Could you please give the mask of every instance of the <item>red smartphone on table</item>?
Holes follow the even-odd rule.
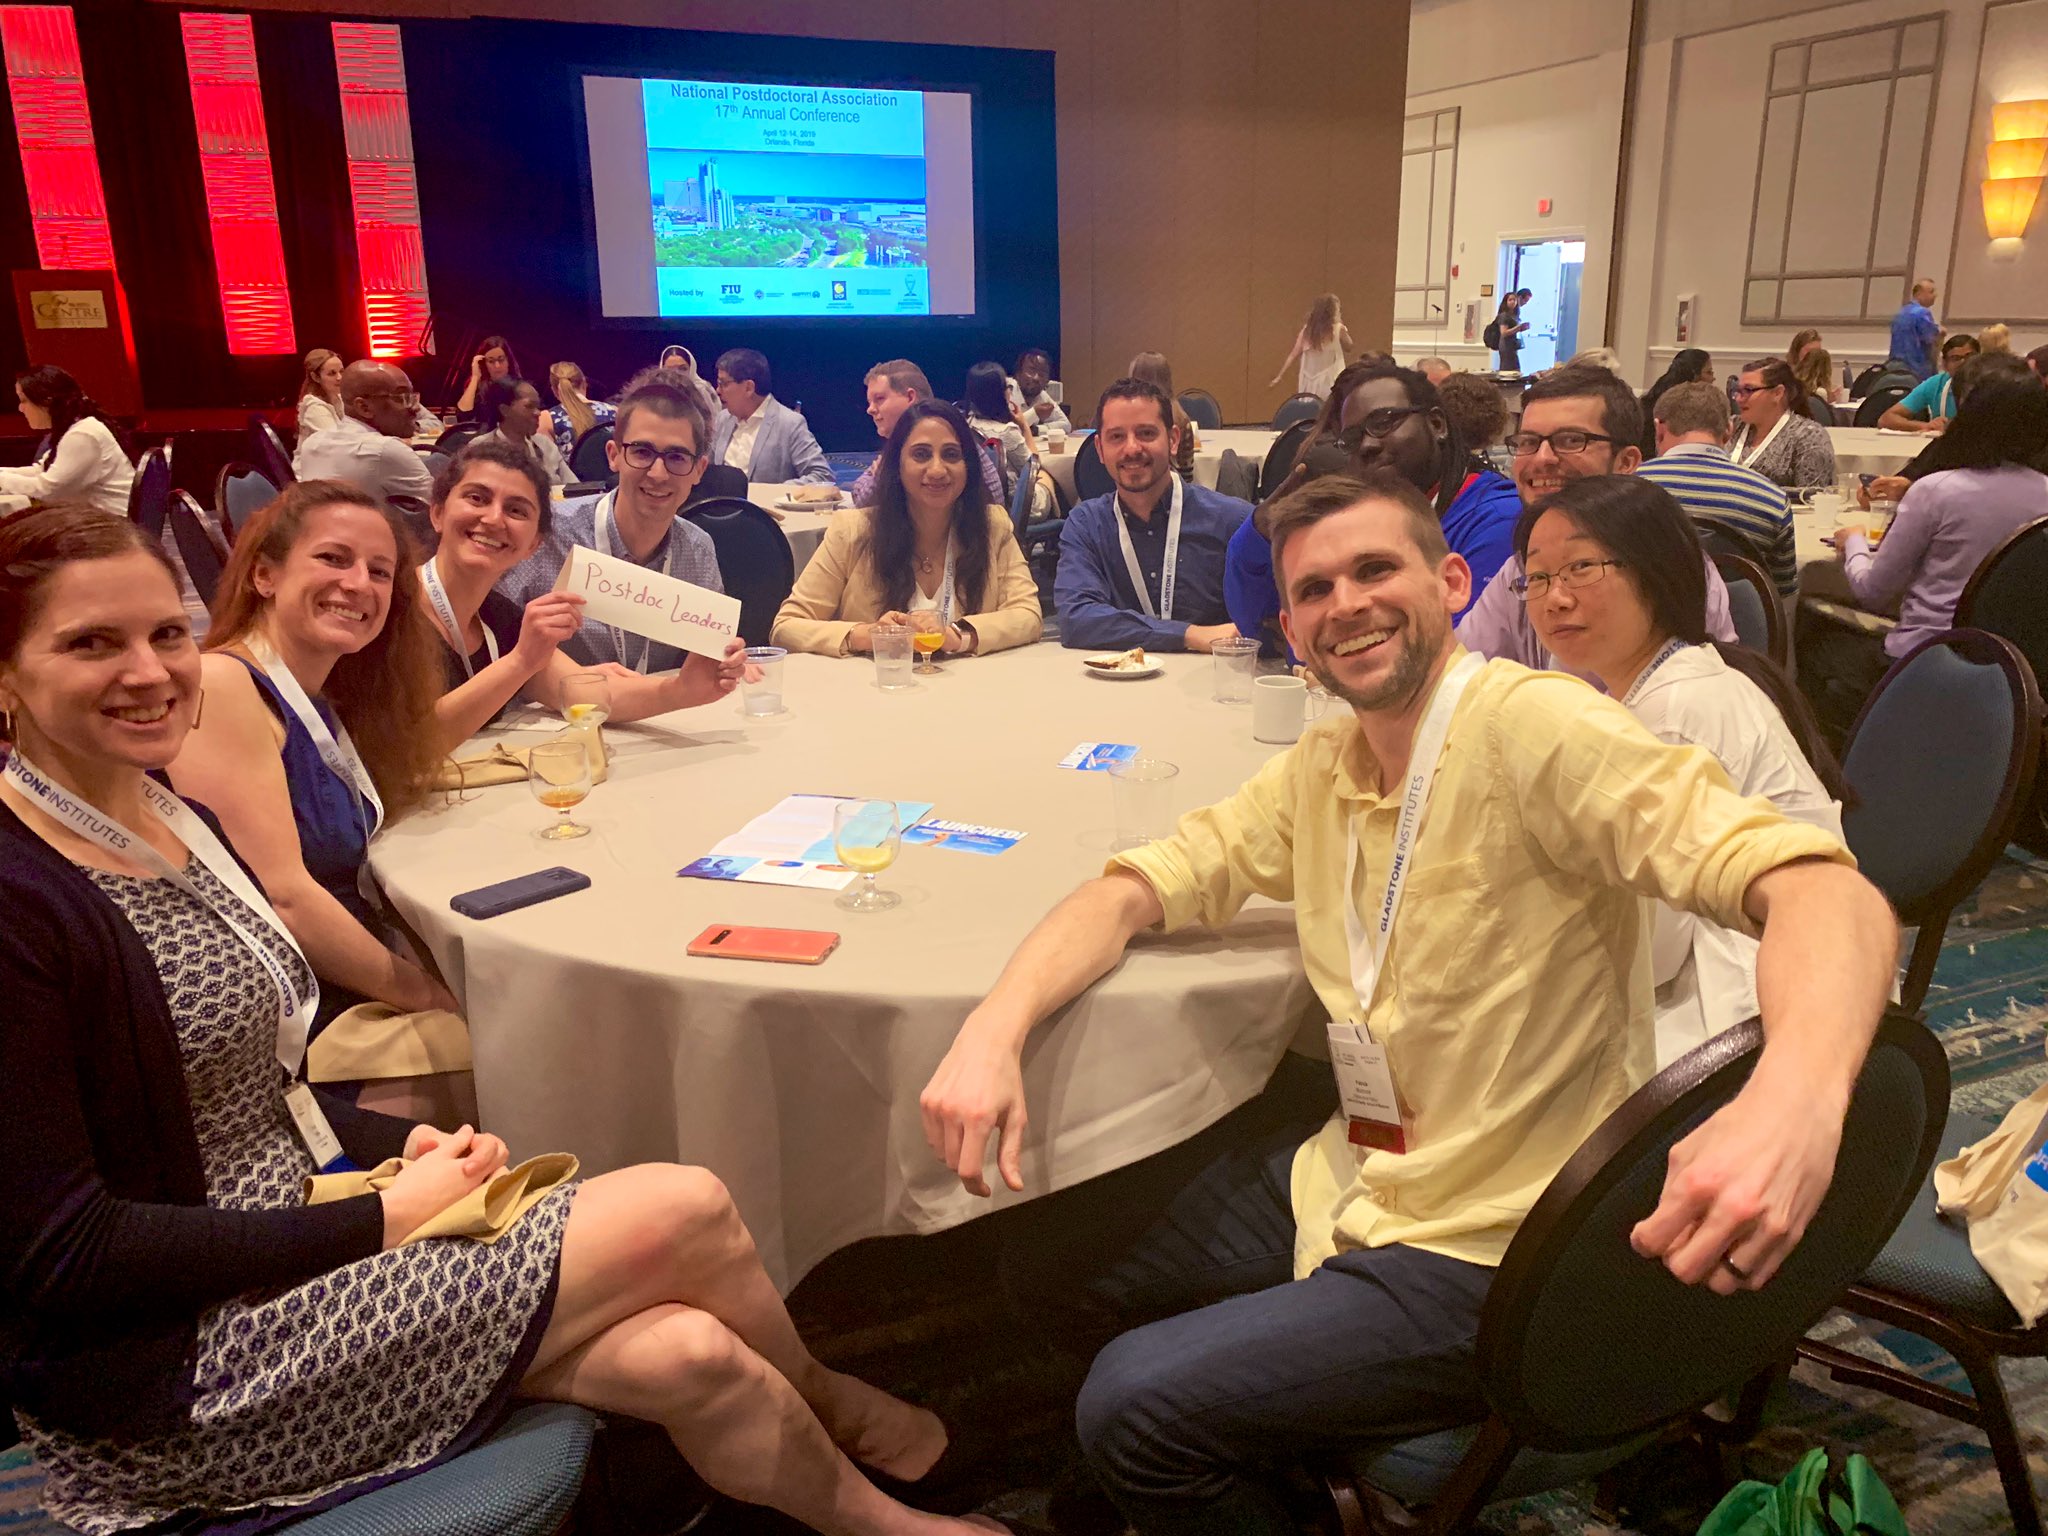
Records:
[[[703,930],[687,947],[689,956],[814,965],[822,963],[839,945],[840,935],[828,932],[714,924]]]

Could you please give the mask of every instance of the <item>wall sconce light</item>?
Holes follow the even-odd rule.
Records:
[[[1987,150],[1987,179],[1981,183],[1987,233],[1992,240],[2023,237],[2031,218],[2044,181],[2044,165],[2048,165],[2048,99],[2000,103],[1993,106],[1991,140]]]

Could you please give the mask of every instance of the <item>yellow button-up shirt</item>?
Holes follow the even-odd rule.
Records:
[[[1495,660],[1474,676],[1457,705],[1367,1025],[1386,1051],[1407,1127],[1405,1154],[1352,1147],[1340,1114],[1299,1150],[1292,1170],[1298,1278],[1338,1251],[1401,1242],[1479,1264],[1497,1264],[1527,1211],[1572,1152],[1655,1068],[1644,896],[1754,935],[1742,905],[1750,883],[1773,867],[1810,855],[1853,863],[1837,837],[1781,817],[1764,799],[1741,799],[1708,753],[1658,742],[1621,705],[1572,678]],[[1385,884],[1402,786],[1385,795],[1355,716],[1320,723],[1227,801],[1183,817],[1174,836],[1117,857],[1159,894],[1167,928],[1226,922],[1253,893],[1294,904],[1306,974],[1333,1019],[1358,1019],[1342,902],[1372,911]],[[1358,844],[1357,889],[1345,891],[1346,847]]]

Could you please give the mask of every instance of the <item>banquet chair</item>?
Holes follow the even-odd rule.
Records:
[[[614,437],[614,423],[597,423],[576,438],[569,456],[568,466],[574,479],[579,482],[597,482],[616,483],[616,476],[610,469],[605,449]]]
[[[1279,432],[1266,453],[1259,476],[1258,499],[1262,500],[1273,495],[1293,467],[1296,458],[1315,426],[1315,418],[1309,418],[1295,421]]]
[[[693,503],[711,499],[728,499],[747,500],[749,496],[749,482],[744,471],[729,465],[707,464],[689,500]]]
[[[1324,401],[1322,396],[1306,393],[1297,393],[1281,404],[1276,410],[1270,424],[1271,430],[1278,432],[1300,421],[1313,419],[1320,414]]]
[[[683,516],[706,532],[713,541],[724,592],[741,600],[740,634],[749,645],[767,645],[777,611],[793,587],[795,573],[793,553],[788,538],[770,513],[742,498],[717,498],[684,506]]]
[[[1710,556],[1727,589],[1731,616],[1740,644],[1769,656],[1781,668],[1788,664],[1791,657],[1790,633],[1775,588],[1766,572],[1757,562],[1736,553],[1716,551]]]
[[[1747,560],[1761,567],[1764,563],[1764,556],[1755,543],[1742,531],[1722,524],[1694,518],[1695,531],[1710,560],[1725,553]]]
[[[211,615],[229,555],[228,546],[223,536],[209,525],[202,509],[188,493],[179,491],[172,494],[169,512],[169,526],[185,569],[201,602]]]
[[[216,482],[214,512],[222,532],[232,545],[237,528],[279,495],[279,487],[252,465],[242,461],[231,461],[223,465]]]
[[[1877,426],[1879,419],[1885,411],[1902,400],[1910,390],[1906,387],[1895,383],[1885,385],[1874,390],[1861,401],[1855,413],[1853,425],[1859,428],[1871,428]]]
[[[1814,420],[1825,426],[1832,426],[1836,424],[1836,418],[1832,406],[1826,398],[1816,393],[1808,393],[1805,406],[1806,414]]]
[[[170,508],[172,493],[171,447],[167,444],[147,451],[139,459],[131,487],[128,511],[129,519],[152,536],[161,538]]]
[[[1959,599],[1954,621],[1957,627],[1980,629],[2010,641],[2030,663],[2037,682],[2048,673],[2048,613],[2039,596],[2048,586],[2048,518],[2018,529],[1978,565]],[[2048,856],[2048,773],[2037,772],[2033,797],[2023,810],[2013,839],[2037,855]]]
[[[1062,532],[1062,520],[1056,517],[1033,521],[1031,516],[1040,469],[1038,456],[1032,455],[1018,478],[1010,499],[1010,514],[1015,537],[1038,586],[1042,607],[1049,600],[1054,589]]]
[[[554,1536],[562,1530],[584,1482],[598,1421],[585,1409],[558,1403],[529,1403],[516,1408],[496,1431],[466,1452],[432,1468],[372,1490],[289,1526],[292,1536]],[[0,1454],[0,1528],[10,1536],[72,1536],[71,1530],[36,1509],[43,1475],[22,1446]]]
[[[259,413],[250,412],[247,423],[252,462],[262,474],[280,489],[293,484],[297,478],[292,466],[292,459],[275,427]]]
[[[476,422],[464,422],[445,428],[433,445],[433,451],[445,454],[452,458],[463,447],[483,430]]]
[[[1199,388],[1191,388],[1180,392],[1177,398],[1179,405],[1191,422],[1200,430],[1222,429],[1223,424],[1222,415],[1219,403],[1210,391]]]
[[[1091,433],[1080,440],[1075,450],[1074,476],[1077,502],[1113,494],[1115,482],[1101,459],[1097,434]]]
[[[1714,1037],[1660,1072],[1611,1114],[1553,1178],[1512,1239],[1483,1305],[1476,1364],[1489,1415],[1483,1423],[1364,1448],[1324,1474],[1346,1536],[1462,1532],[1490,1500],[1532,1495],[1600,1475],[1783,1358],[1879,1251],[1916,1195],[1933,1158],[1949,1100],[1949,1069],[1940,1045],[1922,1023],[1892,1012],[1881,1023],[1852,1094],[1830,1188],[1797,1245],[1763,1288],[1722,1297],[1702,1285],[1685,1285],[1631,1248],[1630,1231],[1659,1202],[1672,1146],[1735,1096],[1755,1066],[1764,1037],[1754,1018]]]
[[[1898,996],[1901,1008],[1918,1013],[1925,999],[1950,913],[1979,885],[2003,851],[2034,782],[2044,710],[2032,670],[2011,642],[1975,629],[1954,629],[1929,638],[1891,665],[1850,727],[1841,756],[1843,777],[1856,799],[1843,811],[1843,835],[1861,870],[1889,899],[1902,925],[1916,928],[1914,947]]]

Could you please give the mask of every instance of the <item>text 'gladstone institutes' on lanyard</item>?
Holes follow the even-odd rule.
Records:
[[[612,507],[617,491],[607,493],[598,503],[594,531],[599,552],[609,558],[614,557]],[[637,662],[628,661],[627,641],[624,630],[607,625],[621,661],[643,676],[647,673],[653,641],[646,637],[640,637],[640,654]],[[672,528],[666,536],[667,542],[661,569],[664,577],[673,577],[672,567],[677,541]]]
[[[366,814],[365,842],[375,838],[384,818],[384,809],[373,781],[343,725],[331,730],[290,668],[261,637],[251,636],[245,643],[291,711],[305,729],[326,767],[355,794],[359,809]]]
[[[1120,540],[1122,556],[1142,610],[1148,617],[1172,619],[1183,508],[1181,482],[1178,475],[1169,475],[1171,494],[1164,559],[1161,576],[1159,605],[1156,610],[1149,594],[1124,512],[1113,496],[1112,507]]]
[[[420,568],[422,582],[437,618],[464,668],[466,677],[473,678],[475,674],[461,628],[438,574],[436,556],[425,561]],[[500,659],[499,645],[495,634],[487,624],[482,626],[484,644],[492,664]]]

